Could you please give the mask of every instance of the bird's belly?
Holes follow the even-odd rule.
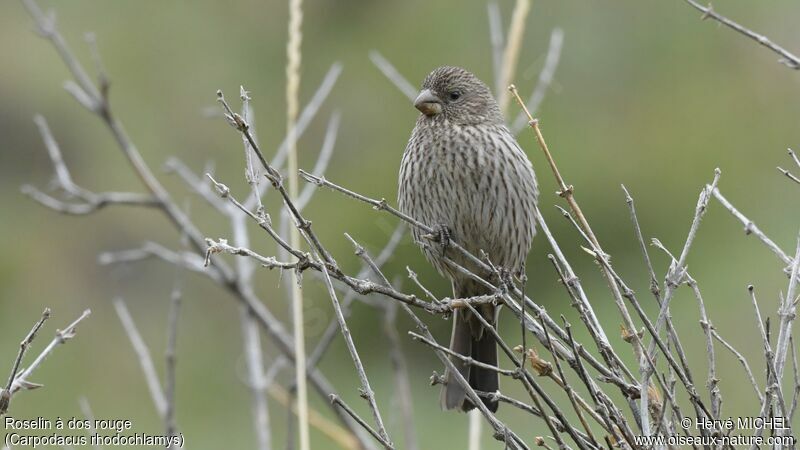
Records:
[[[511,196],[520,194],[509,187],[503,175],[486,166],[449,165],[441,164],[429,172],[429,176],[421,180],[417,186],[419,190],[418,197],[424,200],[418,203],[417,218],[430,226],[445,226],[451,232],[451,238],[463,246],[474,255],[480,257],[483,250],[488,255],[492,262],[502,267],[513,269],[520,263],[518,255],[511,250],[523,244],[515,233],[524,233],[525,226],[519,227],[512,226],[513,216],[510,206],[513,202]],[[463,266],[472,266],[462,255],[454,251],[448,251],[447,255]],[[441,254],[434,248],[426,255],[432,260],[441,259]]]

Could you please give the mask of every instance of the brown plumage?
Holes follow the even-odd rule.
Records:
[[[487,86],[471,73],[458,67],[440,67],[427,76],[414,106],[421,111],[402,159],[399,177],[399,206],[403,212],[430,226],[449,233],[449,237],[475,255],[485,250],[494,265],[512,272],[522,270],[535,232],[533,212],[538,193],[532,165],[507,128],[496,102]],[[490,365],[498,365],[495,339],[470,312],[461,310],[454,313],[450,349]],[[412,233],[416,242],[427,244],[422,250],[438,271],[452,281],[454,297],[461,298],[491,294],[489,289],[457,272],[443,260],[443,254],[486,279],[492,279],[492,274],[484,273],[454,250],[438,246],[416,229]],[[491,393],[498,389],[497,373],[463,364],[459,359],[450,359],[474,389]],[[460,408],[466,412],[474,407],[453,374],[446,370],[440,403],[444,409]],[[489,323],[496,324],[497,312],[493,305],[482,305],[479,310]],[[498,404],[483,397],[483,401],[491,411],[496,411]]]

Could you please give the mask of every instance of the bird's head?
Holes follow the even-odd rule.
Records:
[[[413,105],[429,119],[437,120],[442,118],[459,125],[472,125],[488,123],[503,123],[503,118],[498,106],[488,87],[472,73],[460,67],[444,66],[434,70],[424,80],[421,90]]]

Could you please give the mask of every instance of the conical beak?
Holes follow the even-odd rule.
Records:
[[[442,109],[441,99],[428,89],[425,90],[421,91],[414,103],[415,108],[424,114],[429,117],[441,113]]]

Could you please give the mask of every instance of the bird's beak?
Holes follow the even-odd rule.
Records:
[[[414,103],[415,108],[427,116],[430,117],[442,112],[442,104],[440,98],[428,89],[425,90],[421,91]]]

